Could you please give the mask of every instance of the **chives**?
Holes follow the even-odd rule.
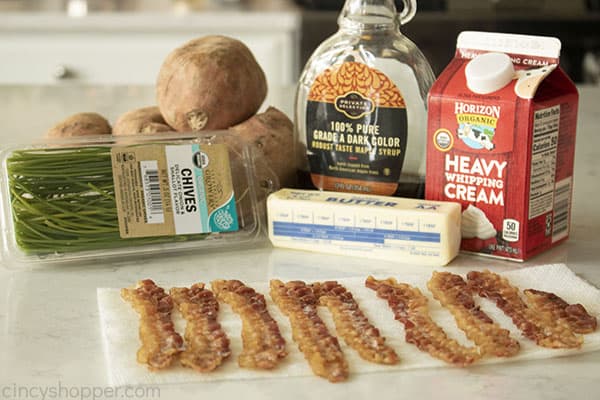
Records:
[[[38,255],[84,251],[197,239],[205,238],[205,234],[193,235],[121,239],[119,229],[112,171],[111,149],[107,146],[20,150],[13,152],[6,161],[16,244],[27,254]]]

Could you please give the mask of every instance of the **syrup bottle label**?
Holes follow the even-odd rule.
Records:
[[[309,91],[306,116],[307,136],[307,152],[313,184],[319,189],[337,191],[389,195],[396,192],[405,154],[407,139],[407,116],[405,102],[399,90],[389,78],[380,71],[358,62],[346,62],[328,69],[318,76]]]

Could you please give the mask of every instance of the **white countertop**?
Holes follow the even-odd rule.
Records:
[[[401,276],[402,271],[428,268],[275,249],[266,243],[258,248],[233,250],[220,253],[196,254],[172,258],[159,258],[117,262],[98,261],[94,264],[68,267],[50,266],[33,270],[0,270],[0,398],[12,398],[11,391],[2,392],[3,388],[64,387],[106,387],[107,381],[96,301],[96,287],[127,287],[139,279],[150,277],[156,280],[209,281],[218,278],[236,278],[249,282],[267,281],[273,275],[311,280],[372,274]],[[296,399],[309,398],[338,399],[369,397],[419,399],[541,399],[596,398],[600,392],[598,373],[600,352],[547,360],[472,367],[464,369],[450,368],[358,375],[341,384],[333,384],[316,377],[271,380],[225,381],[210,383],[160,386],[160,398],[274,398]],[[577,146],[572,232],[568,242],[523,264],[460,255],[448,268],[462,273],[471,268],[523,268],[546,263],[563,262],[583,278],[600,287],[600,213],[596,210],[600,193],[600,164],[597,150],[600,146],[598,103],[600,99],[600,88],[582,88]]]

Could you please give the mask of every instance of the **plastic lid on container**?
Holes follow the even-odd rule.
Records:
[[[492,52],[479,55],[470,61],[466,67],[465,72],[468,88],[472,91],[479,94],[486,94],[494,92],[502,88],[512,81],[515,73],[513,65],[509,55],[502,53]]]

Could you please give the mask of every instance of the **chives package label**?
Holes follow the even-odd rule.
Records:
[[[119,225],[119,231],[122,238],[181,235],[202,233],[235,231],[239,229],[227,147],[222,144],[202,146],[198,144],[184,144],[176,145],[150,144],[150,145],[115,147],[111,150],[112,165],[115,188],[115,195]]]

